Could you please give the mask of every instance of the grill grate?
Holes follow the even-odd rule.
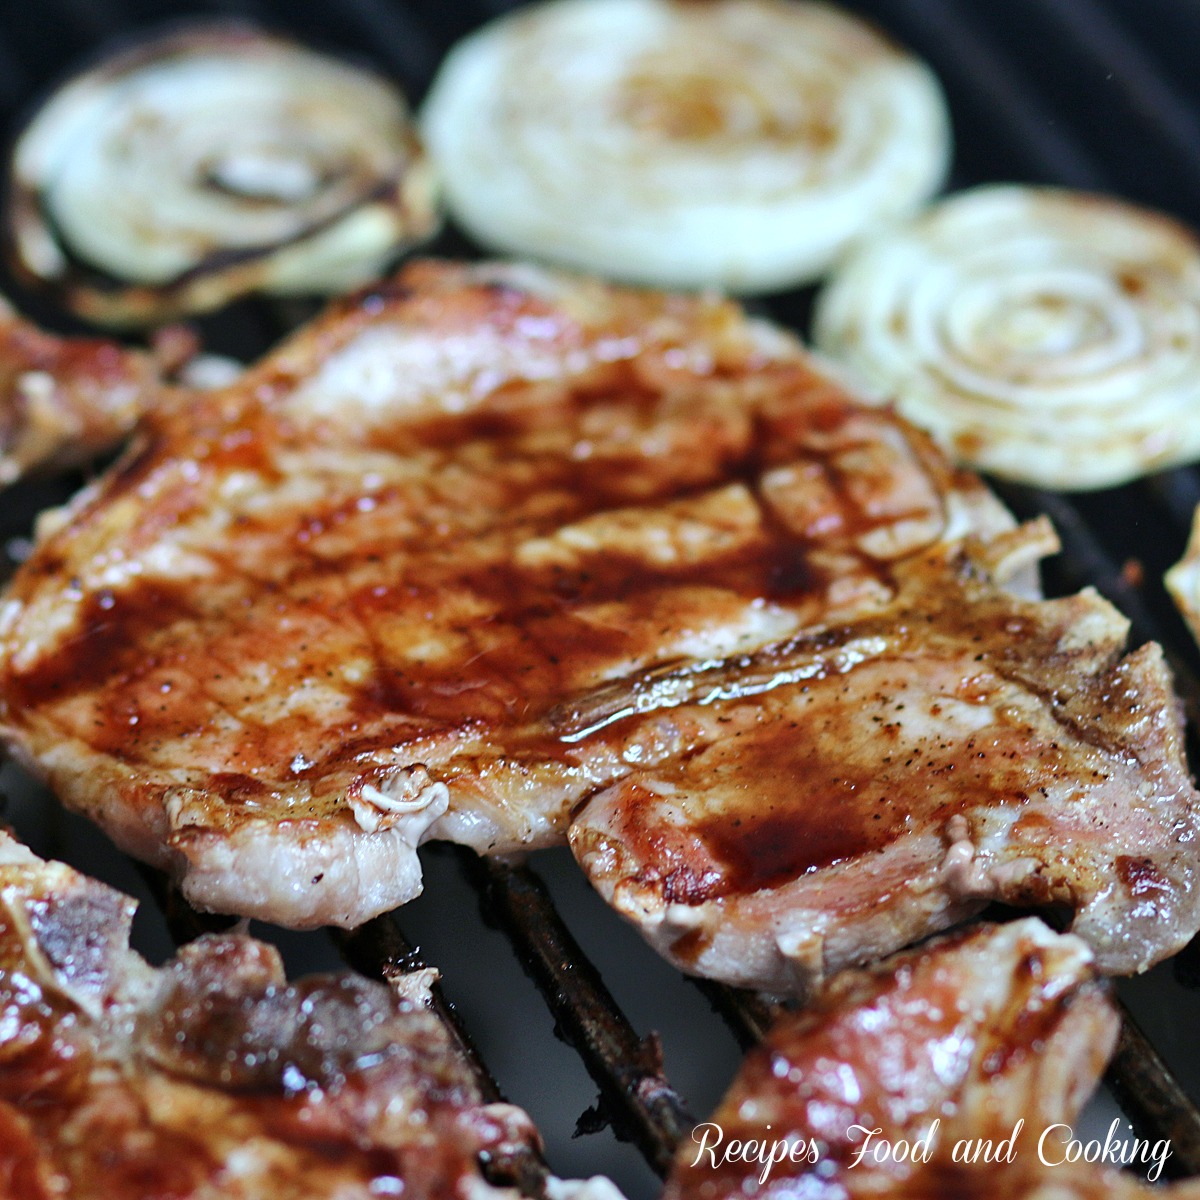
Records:
[[[978,6],[967,0],[842,0],[877,22],[930,61],[946,84],[959,133],[955,187],[988,180],[1023,179],[1115,191],[1200,225],[1200,88],[1191,69],[1200,41],[1200,10],[1168,0],[1013,0],[1003,6]],[[338,5],[289,6],[282,0],[99,0],[48,0],[39,6],[0,5],[0,108],[14,116],[77,55],[134,28],[183,15],[242,15],[375,62],[420,98],[448,44],[478,22],[513,5],[505,0],[477,0],[451,5],[432,0],[350,0]],[[642,1037],[572,933],[542,879],[528,867],[485,861],[464,850],[454,856],[486,919],[499,927],[545,1000],[560,1035],[574,1046],[601,1091],[593,1125],[607,1119],[660,1175],[694,1122],[684,1101],[666,1079],[657,1036]],[[1186,706],[1193,752],[1200,743],[1200,658],[1156,580],[1181,550],[1200,491],[1200,471],[1182,468],[1134,486],[1080,498],[1006,484],[998,490],[1019,516],[1051,515],[1065,548],[1045,573],[1052,594],[1092,584],[1130,616],[1134,641],[1163,641]],[[1141,1137],[1171,1138],[1175,1172],[1200,1175],[1200,1114],[1187,1093],[1200,1091],[1200,1061],[1173,1016],[1194,1006],[1196,946],[1176,968],[1121,987],[1126,1002],[1120,1044],[1106,1078]],[[426,965],[391,914],[334,939],[348,964],[373,977]],[[246,357],[257,354],[303,314],[295,307],[246,304],[202,323],[211,346]],[[772,1011],[760,998],[709,983],[696,983],[743,1048],[761,1037]],[[53,809],[15,806],[18,832],[38,848],[95,871],[95,863],[59,850],[70,841]],[[223,924],[194,912],[152,871],[143,874],[176,943]],[[0,510],[0,534],[25,534],[35,512],[67,495],[67,486],[29,485]],[[438,988],[434,1002],[490,1100],[502,1096],[455,1006]],[[492,1164],[496,1176],[516,1180],[529,1195],[538,1195],[547,1169],[540,1158]],[[800,327],[811,296],[799,292],[768,304],[767,314]],[[61,319],[8,283],[32,314],[60,325]],[[620,1177],[631,1196],[654,1194],[652,1180]],[[450,233],[436,249],[453,254],[467,249]],[[1141,587],[1125,567],[1136,557],[1149,584]]]
[[[407,941],[393,915],[389,914],[374,919],[351,932],[335,932],[333,936],[346,963],[364,975],[386,980],[396,974],[424,969],[430,966],[417,949]],[[431,1007],[449,1031],[455,1045],[472,1070],[484,1102],[491,1103],[504,1100],[503,1094],[473,1042],[455,1007],[447,998],[439,981],[431,989]],[[525,1195],[536,1196],[543,1195],[548,1169],[540,1154],[517,1152],[510,1157],[490,1160],[486,1171],[494,1181],[515,1183]]]
[[[1151,1043],[1123,1004],[1121,1010],[1122,1023],[1117,1048],[1106,1074],[1106,1081],[1125,1109],[1138,1135],[1153,1140],[1165,1138],[1171,1141],[1172,1157],[1166,1170],[1175,1178],[1200,1174],[1200,1115]]]
[[[665,1175],[676,1147],[696,1124],[680,1098],[663,1076],[661,1045],[656,1033],[640,1039],[626,1016],[621,1012],[602,979],[560,917],[544,885],[532,869],[483,860],[467,851],[462,858],[469,877],[479,893],[483,915],[503,927],[524,967],[542,993],[556,1021],[558,1032],[576,1048],[601,1089],[601,1102],[618,1135],[634,1141],[655,1171]]]

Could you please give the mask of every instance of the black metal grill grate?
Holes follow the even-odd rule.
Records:
[[[968,0],[844,0],[930,61],[947,86],[959,143],[953,187],[1009,178],[1109,190],[1200,224],[1200,7],[1173,0],[1014,0],[990,6]],[[472,931],[461,898],[473,891],[486,919],[499,927],[544,997],[561,1036],[573,1044],[600,1090],[599,1112],[584,1113],[584,1127],[608,1120],[660,1174],[693,1118],[665,1076],[658,1038],[641,1037],[612,994],[634,999],[644,1027],[679,1028],[704,1016],[652,1008],[666,972],[614,918],[560,885],[565,904],[527,867],[485,862],[462,850],[429,854],[430,893],[400,920],[440,931],[446,949],[465,938],[477,960],[461,976],[471,984],[468,1022],[439,994],[439,1008],[491,1097],[501,1094],[464,1025],[489,1025],[488,1059],[512,1059],[513,1025],[497,1034],[487,1019],[496,1007],[523,1002]],[[507,0],[343,0],[335,5],[263,0],[213,0],[176,4],[163,0],[0,0],[0,106],[12,120],[78,57],[138,28],[187,15],[243,15],[372,62],[397,77],[418,100],[450,42],[484,19],[512,6]],[[1200,491],[1200,472],[1184,468],[1139,484],[1080,498],[1006,485],[1001,493],[1019,515],[1050,514],[1066,549],[1046,570],[1051,594],[1093,584],[1132,618],[1134,639],[1165,642],[1188,708],[1192,749],[1200,743],[1200,658],[1157,581],[1179,553]],[[1194,947],[1146,977],[1120,986],[1130,1012],[1107,1082],[1141,1134],[1172,1139],[1176,1171],[1200,1175],[1200,1116],[1188,1095],[1200,1095],[1200,1065],[1190,1015],[1200,981],[1200,950]],[[129,867],[12,775],[10,820],[34,847],[130,887]],[[295,308],[247,304],[203,322],[212,347],[247,358],[256,356],[301,315]],[[374,976],[423,962],[389,915],[335,941],[348,963]],[[756,998],[703,982],[697,985],[743,1046],[760,1036],[771,1011]],[[66,496],[69,484],[27,486],[7,496],[0,518],[0,536],[24,535],[36,511]],[[632,1197],[654,1195],[655,1183],[608,1140],[583,1169],[610,1169]],[[706,1097],[720,1094],[736,1048],[704,1045],[717,1027],[711,1024],[699,1038],[704,1064],[685,1063],[691,1077],[708,1078]],[[151,876],[150,885],[174,940],[185,940],[208,926]],[[534,1062],[523,1075],[506,1065],[510,1093],[551,1130],[554,1116],[524,1093],[531,1077],[565,1070],[557,1060]],[[320,966],[329,945],[316,935],[279,937],[293,966]],[[771,315],[803,330],[811,295],[784,295],[765,307]],[[545,1165],[532,1159],[500,1166],[534,1193]],[[581,1169],[566,1143],[551,1136],[548,1157],[558,1171]],[[166,951],[152,912],[138,928],[149,953]],[[11,287],[32,314],[60,327],[62,317]],[[435,250],[452,254],[470,250],[450,233]],[[605,969],[597,969],[576,940],[583,930]],[[438,896],[452,895],[455,901],[437,914]],[[1138,561],[1144,585],[1125,566]],[[688,1007],[672,992],[669,1008]]]

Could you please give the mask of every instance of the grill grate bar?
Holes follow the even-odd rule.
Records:
[[[669,1170],[676,1146],[689,1135],[696,1122],[662,1073],[661,1048],[655,1033],[641,1039],[560,917],[542,880],[528,868],[482,858],[463,850],[460,858],[469,881],[479,893],[484,919],[497,924],[507,935],[521,963],[542,994],[556,1021],[556,1032],[577,1050],[601,1091],[601,1100],[618,1136],[633,1141],[654,1170],[662,1176]]]
[[[210,16],[217,18],[249,20],[271,27],[270,19],[265,16],[259,0],[205,0],[206,8],[211,9]]]
[[[1136,588],[1124,577],[1121,567],[1105,549],[1076,505],[1065,494],[991,479],[990,485],[1019,517],[1028,519],[1042,513],[1050,518],[1062,542],[1062,555],[1054,564],[1067,567],[1074,587],[1092,584],[1130,618],[1133,636],[1148,640],[1159,637],[1156,623],[1147,610]]]
[[[762,1041],[773,1023],[784,1010],[783,1005],[769,1001],[759,994],[693,976],[690,981],[708,1000],[713,1009],[725,1022],[744,1051]]]
[[[432,969],[417,949],[406,940],[393,914],[388,913],[350,931],[332,929],[328,931],[347,965],[361,975],[387,983],[395,975]],[[224,932],[238,923],[236,918],[196,911],[163,872],[131,859],[163,915],[169,932],[176,945],[183,945],[209,933]],[[439,981],[434,981],[430,989],[430,1008],[444,1026],[455,1049],[470,1070],[485,1104],[507,1102],[504,1096]],[[533,1200],[544,1200],[549,1168],[533,1146],[523,1146],[506,1156],[490,1159],[483,1164],[485,1174],[495,1184],[516,1186],[522,1195]]]
[[[430,969],[430,965],[405,938],[393,914],[386,914],[350,931],[328,930],[347,966],[366,977],[386,982],[396,975]],[[131,859],[163,915],[169,932],[176,945],[183,945],[206,934],[224,932],[237,924],[237,918],[197,911],[163,872]],[[506,1100],[440,983],[435,980],[430,989],[430,1009],[442,1022],[457,1053],[468,1066],[485,1104],[502,1103]],[[493,1183],[515,1185],[523,1196],[543,1200],[549,1168],[533,1146],[515,1148],[511,1154],[484,1162],[485,1173]]]
[[[386,982],[399,975],[433,969],[420,953],[404,936],[392,913],[371,920],[351,931],[330,930],[330,935],[347,965],[363,975]],[[501,1102],[504,1097],[439,982],[434,982],[431,988],[431,1008],[447,1027],[457,1047],[471,1066],[486,1103]]]
[[[1153,1140],[1166,1139],[1170,1141],[1171,1157],[1164,1171],[1174,1178],[1200,1175],[1200,1114],[1124,1005],[1120,1005],[1122,1024],[1116,1051],[1105,1076],[1106,1082],[1140,1134]]]
[[[371,920],[351,931],[331,930],[330,934],[347,965],[365,976],[386,981],[399,974],[430,969],[430,965],[405,937],[394,915],[390,913]],[[458,1052],[471,1070],[485,1103],[503,1103],[505,1098],[464,1025],[456,1009],[436,980],[431,986],[431,1009],[442,1022]],[[529,1146],[501,1159],[495,1159],[486,1164],[486,1171],[493,1182],[512,1182],[527,1197],[543,1197],[549,1172],[544,1160]]]
[[[136,859],[129,859],[149,889],[152,898],[162,914],[169,934],[176,946],[182,946],[207,934],[225,932],[237,924],[237,918],[218,914],[203,913],[193,908],[165,873]]]
[[[0,39],[0,107],[6,115],[10,115],[26,102],[29,91],[28,71],[6,37]]]
[[[68,22],[89,40],[95,42],[116,37],[130,25],[130,19],[126,6],[117,0],[105,0],[104,4],[88,3],[83,0],[57,0],[57,5],[67,18]]]
[[[1148,492],[1167,513],[1172,521],[1183,530],[1190,529],[1195,511],[1200,504],[1200,472],[1194,469],[1182,468],[1151,477],[1145,483]]]
[[[373,919],[353,930],[328,929],[330,935],[347,965],[366,977],[386,982],[397,975],[431,969],[435,970],[405,938],[393,914],[389,913]],[[131,860],[163,915],[172,939],[176,945],[183,945],[207,934],[227,931],[238,923],[237,918],[195,910],[165,873],[136,860]],[[453,1042],[471,1068],[486,1103],[501,1102],[504,1097],[439,982],[431,986],[431,1009],[445,1024]]]
[[[365,40],[405,84],[409,95],[419,92],[431,77],[441,57],[440,48],[408,5],[386,3],[381,0],[344,0],[339,10],[350,17],[366,35]]]

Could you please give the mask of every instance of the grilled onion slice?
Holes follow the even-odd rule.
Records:
[[[433,177],[400,92],[380,77],[246,25],[195,25],[150,39],[74,78],[38,112],[17,143],[12,171],[11,236],[18,267],[25,276],[53,286],[69,309],[100,324],[133,325],[211,309],[245,292],[320,293],[342,291],[373,277],[401,247],[431,235],[438,225]]]
[[[853,255],[819,298],[815,320],[815,343],[828,355],[849,364],[962,460],[1000,475],[1053,488],[1086,489],[1111,485],[1200,456],[1200,244],[1192,234],[1166,217],[1116,200],[1060,190],[1008,185],[984,187],[950,197],[904,228],[876,240]]]
[[[495,21],[456,46],[442,67],[422,113],[422,125],[456,219],[482,244],[638,282],[681,287],[716,285],[743,292],[772,290],[819,277],[854,238],[884,222],[909,215],[939,187],[947,166],[951,137],[941,89],[929,70],[855,18],[830,6],[794,0],[553,0]]]

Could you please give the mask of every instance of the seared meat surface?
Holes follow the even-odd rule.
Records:
[[[55,519],[11,587],[1,621],[3,723],[12,748],[70,804],[98,820],[124,848],[175,870],[194,902],[296,925],[355,923],[408,899],[420,888],[414,846],[423,836],[453,837],[486,853],[562,841],[572,806],[637,763],[620,728],[578,738],[575,717],[609,686],[659,668],[750,651],[833,616],[877,608],[886,592],[880,564],[955,531],[1008,529],[1012,520],[976,480],[950,470],[926,442],[885,412],[861,410],[786,338],[723,302],[628,292],[518,269],[422,264],[313,324],[231,387],[151,417],[127,457]]]
[[[957,548],[938,547],[894,565],[895,599],[883,613],[804,635],[761,652],[752,673],[729,664],[678,682],[694,701],[722,689],[725,700],[660,711],[641,718],[663,743],[671,736],[690,747],[687,756],[665,756],[598,794],[579,814],[571,830],[572,847],[595,885],[617,909],[639,924],[656,947],[685,970],[779,992],[806,990],[828,972],[889,953],[996,900],[1015,905],[1062,905],[1076,911],[1073,929],[1091,944],[1104,971],[1138,972],[1189,941],[1197,926],[1196,797],[1184,766],[1180,721],[1160,653],[1153,645],[1122,658],[1127,623],[1093,592],[1051,601],[1022,600],[994,584],[982,543],[970,540]]]
[[[1195,932],[1194,812],[1167,675],[1153,648],[1121,661],[1122,620],[1093,595],[1039,607],[999,587],[1030,593],[1030,567],[1054,540],[1041,524],[1022,530],[975,477],[951,469],[926,439],[885,409],[861,407],[790,339],[721,301],[626,291],[521,268],[426,263],[331,311],[229,387],[149,418],[127,457],[51,522],[11,587],[1,618],[3,727],[15,754],[131,851],[174,870],[195,903],[296,925],[354,924],[412,897],[421,885],[415,845],[434,836],[501,853],[572,839],[599,888],[688,968],[769,987],[805,986],[826,969],[890,951],[993,898],[1074,905],[1107,970],[1137,970]]]
[[[422,1006],[422,977],[402,975],[390,988],[347,974],[286,981],[275,949],[246,936],[209,935],[185,947],[165,967],[153,969],[127,946],[135,902],[61,864],[43,862],[6,835],[0,833],[0,1193],[12,1200],[117,1200],[146,1197],[295,1200],[322,1197],[356,1200],[385,1195],[470,1200],[519,1194],[484,1180],[480,1156],[496,1159],[536,1144],[536,1133],[524,1112],[506,1104],[483,1105],[476,1084],[438,1019]],[[617,1193],[603,1180],[587,1185],[563,1184],[564,1195],[581,1200],[613,1200]]]
[[[5,486],[34,471],[77,464],[117,447],[148,408],[176,400],[184,394],[171,390],[165,379],[196,350],[193,338],[180,328],[165,329],[150,352],[131,350],[105,338],[61,337],[43,331],[18,315],[0,298],[0,486]]]
[[[847,972],[829,984],[809,1009],[783,1016],[749,1056],[717,1111],[680,1148],[663,1200],[723,1200],[776,1197],[828,1200],[865,1196],[925,1198],[1006,1196],[1015,1197],[1149,1196],[1161,1194],[1110,1166],[1066,1161],[1065,1142],[1076,1120],[1115,1044],[1118,1020],[1103,987],[1094,979],[1088,947],[1029,918],[1006,925],[975,927],[893,958],[869,972]],[[1125,1126],[1119,1151],[1144,1177],[1161,1173],[1161,1143],[1135,1143]],[[728,1161],[724,1152],[734,1141],[773,1148],[761,1161]],[[1167,1194],[1196,1197],[1200,1186],[1190,1183]],[[805,1151],[774,1155],[780,1144]]]

